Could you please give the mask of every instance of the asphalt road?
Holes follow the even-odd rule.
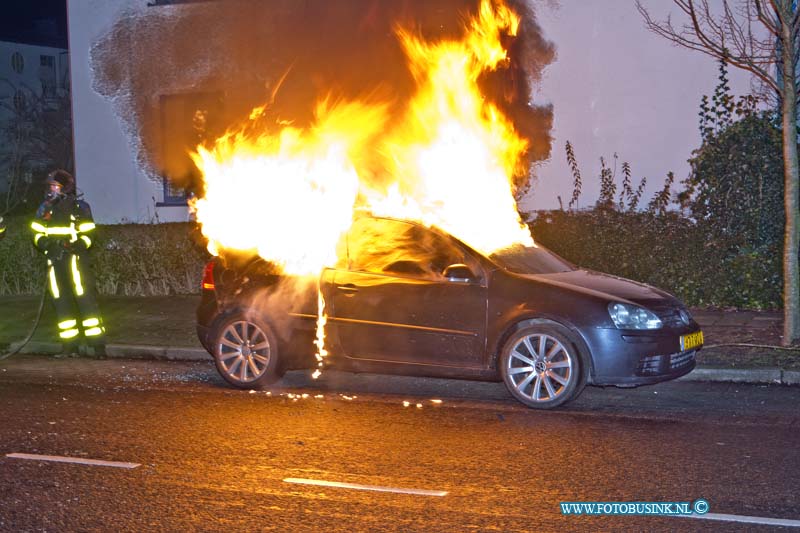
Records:
[[[800,387],[676,382],[632,390],[590,388],[575,402],[559,412],[536,412],[515,403],[499,384],[328,373],[315,382],[302,373],[291,373],[272,390],[252,393],[227,389],[210,364],[145,361],[56,360],[42,357],[22,357],[0,362],[0,531],[548,531],[561,530],[770,531],[781,527],[740,521],[783,519],[789,531],[800,525],[800,411]],[[706,518],[635,516],[568,516],[561,513],[559,502],[633,502],[694,501],[701,498],[710,502]],[[32,454],[138,464],[131,468],[17,458],[7,454]],[[300,484],[305,483],[346,483],[349,487]]]

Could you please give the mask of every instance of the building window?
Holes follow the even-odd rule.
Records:
[[[55,65],[55,57],[51,55],[40,55],[40,79],[42,86],[42,93],[44,97],[51,98],[56,96],[57,86],[57,79]]]
[[[218,92],[208,93],[189,93],[161,96],[160,101],[161,131],[161,149],[159,166],[163,180],[164,200],[160,205],[187,205],[187,199],[198,192],[201,184],[200,173],[189,155],[199,144],[215,139],[222,133],[220,119],[222,111],[222,94]]]
[[[13,97],[13,103],[15,111],[21,112],[25,110],[27,101],[24,91],[20,89],[17,89]]]
[[[68,91],[70,90],[70,82],[69,59],[68,52],[60,52],[57,64],[57,69],[59,81],[59,88]]]
[[[168,178],[163,178],[163,185],[164,201],[156,205],[173,205],[180,206],[187,205],[188,198],[189,196],[186,189],[174,186],[170,182]]]
[[[22,73],[24,69],[24,58],[20,52],[14,52],[11,57],[11,65],[14,72],[18,74]]]
[[[147,4],[148,7],[169,6],[173,5],[186,4],[206,2],[215,1],[213,0],[150,0]]]

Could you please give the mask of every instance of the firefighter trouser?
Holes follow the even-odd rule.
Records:
[[[76,254],[64,253],[60,258],[48,259],[48,287],[55,306],[60,339],[68,341],[76,337],[82,332],[85,337],[99,340],[105,331],[99,312],[96,300],[94,276],[85,256]]]

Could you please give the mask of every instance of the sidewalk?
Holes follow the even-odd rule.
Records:
[[[782,314],[775,312],[766,312],[711,310],[693,310],[694,317],[703,328],[706,346],[698,355],[698,367],[684,379],[704,381],[734,381],[739,382],[800,384],[800,352],[758,347],[724,346],[733,343],[779,346],[782,332]],[[161,297],[101,297],[100,304],[107,327],[108,357],[114,357],[210,361],[210,355],[200,346],[195,333],[195,310],[200,296],[181,295]],[[33,323],[39,303],[39,297],[0,297],[0,353],[5,352],[8,346],[20,341],[27,335]],[[46,300],[41,323],[30,343],[22,349],[22,353],[35,354],[52,354],[60,352],[60,345],[55,339],[53,306]]]

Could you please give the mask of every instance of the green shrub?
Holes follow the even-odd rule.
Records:
[[[151,225],[128,224],[124,225],[99,225],[92,236],[94,242],[90,253],[100,294],[134,296],[189,294],[198,292],[203,266],[208,257],[197,235],[196,225],[191,223],[175,223]],[[28,225],[31,219],[18,217],[7,220],[8,229],[6,238],[0,242],[0,295],[17,295],[38,293],[43,288],[45,272],[45,258],[32,246],[32,232]]]
[[[674,212],[659,214],[640,212],[595,209],[586,211],[553,211],[542,213],[530,224],[536,241],[582,267],[648,283],[672,293],[689,305],[731,307],[754,309],[779,309],[782,304],[781,252],[776,246],[766,246],[756,249],[742,249],[716,236],[714,232]]]
[[[690,305],[732,307],[754,309],[779,309],[782,304],[781,254],[779,245],[744,248],[720,238],[718,234],[674,212],[658,213],[594,209],[585,211],[552,211],[541,213],[531,224],[534,239],[563,257],[583,267],[647,283],[671,292]],[[140,296],[198,293],[203,266],[208,257],[194,223],[149,225],[101,225],[96,229],[91,253],[100,294]],[[29,219],[11,218],[8,222],[7,237],[0,242],[0,296],[34,294],[42,290],[45,273],[45,259],[33,247]]]

